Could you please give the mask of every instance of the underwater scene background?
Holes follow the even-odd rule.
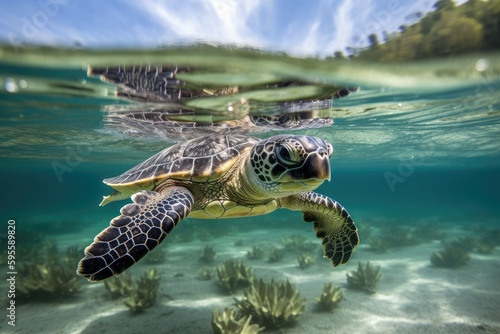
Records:
[[[213,46],[202,44],[152,49],[102,49],[0,46],[0,151],[1,195],[0,268],[5,278],[0,281],[3,310],[0,332],[11,333],[305,333],[500,333],[500,291],[497,284],[500,271],[500,53],[486,48],[458,55],[428,55],[419,60],[397,57],[391,43],[384,44],[384,53],[373,46],[357,57],[301,58],[246,48]],[[307,134],[325,139],[333,145],[331,180],[315,190],[340,202],[347,209],[358,227],[361,241],[348,264],[333,268],[324,255],[310,223],[303,222],[301,213],[281,209],[267,215],[234,219],[205,220],[188,218],[181,222],[157,249],[117,278],[94,284],[76,275],[77,262],[84,256],[84,249],[130,199],[99,207],[102,197],[112,192],[101,180],[119,175],[167,147],[201,134],[240,133],[261,138],[282,133]],[[174,73],[177,99],[162,98],[148,73]],[[137,76],[126,79],[138,85],[110,79],[109,73],[118,67],[125,73],[133,68]]]

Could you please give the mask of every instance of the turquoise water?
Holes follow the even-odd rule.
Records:
[[[28,271],[21,266],[33,266],[33,247],[39,250],[48,239],[56,242],[61,256],[68,245],[83,250],[129,200],[98,207],[102,197],[111,191],[101,180],[116,176],[177,141],[178,137],[146,132],[138,136],[110,126],[107,117],[111,112],[158,108],[158,104],[146,104],[117,95],[117,87],[87,74],[88,66],[98,67],[153,63],[199,66],[205,70],[185,75],[184,80],[211,87],[229,82],[233,86],[255,87],[275,80],[309,82],[312,94],[305,89],[278,92],[255,89],[185,104],[200,113],[186,117],[192,121],[211,119],[234,120],[250,115],[267,115],[291,111],[280,104],[282,100],[300,103],[327,98],[317,95],[330,87],[359,87],[359,91],[333,101],[329,107],[320,109],[322,117],[333,117],[335,123],[326,127],[284,131],[319,136],[331,142],[335,151],[331,159],[332,180],[316,190],[339,201],[348,210],[360,230],[361,244],[348,265],[335,269],[319,255],[319,246],[311,227],[302,222],[300,214],[284,210],[260,217],[214,221],[187,219],[172,234],[182,236],[169,243],[170,236],[162,244],[172,256],[157,265],[162,277],[157,305],[132,318],[121,299],[110,299],[101,283],[90,283],[78,277],[81,285],[76,293],[60,299],[56,294],[29,295],[17,301],[17,327],[10,326],[4,316],[0,329],[27,334],[35,322],[43,333],[86,333],[108,323],[107,333],[132,331],[153,321],[166,332],[198,333],[210,331],[211,309],[231,306],[232,297],[217,290],[217,275],[209,282],[199,281],[197,255],[207,243],[219,251],[212,269],[228,258],[238,258],[254,267],[255,277],[286,279],[296,283],[309,302],[299,321],[284,332],[299,333],[305,330],[327,334],[333,329],[354,332],[353,316],[363,323],[358,332],[469,332],[483,328],[500,333],[500,319],[496,311],[500,305],[497,279],[500,269],[498,242],[489,252],[479,253],[475,247],[485,232],[498,236],[500,225],[500,65],[498,54],[482,54],[392,66],[376,64],[292,58],[280,55],[206,47],[200,52],[199,47],[148,51],[73,51],[35,48],[14,50],[2,46],[0,54],[0,134],[2,186],[2,252],[7,249],[7,221],[16,221],[18,283]],[[316,263],[304,271],[297,267],[296,255],[290,250],[280,266],[246,259],[246,252],[255,244],[267,251],[282,244],[283,237],[298,234],[318,245],[313,253]],[[365,261],[380,265],[383,276],[376,294],[368,295],[349,289],[344,276]],[[473,238],[463,242],[472,260],[457,269],[434,268],[429,261],[430,255],[460,237]],[[371,244],[376,235],[408,233],[426,225],[442,232],[440,237],[423,237],[417,244],[392,246],[385,252],[376,252]],[[343,288],[345,300],[329,315],[314,313],[314,301],[326,281]],[[56,328],[36,311],[51,309],[59,316]],[[369,305],[379,303],[398,309],[392,317]],[[283,131],[255,129],[249,134],[263,138]],[[132,275],[139,276],[150,264],[133,266]],[[234,246],[234,240],[244,240],[244,246]],[[4,260],[0,268],[8,273]],[[431,322],[427,311],[436,315]],[[482,307],[473,303],[483,299]],[[418,285],[428,279],[429,285]],[[242,289],[235,296],[243,297]]]

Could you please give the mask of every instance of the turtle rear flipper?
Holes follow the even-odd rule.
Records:
[[[357,229],[351,217],[342,205],[328,197],[314,192],[305,192],[280,199],[279,203],[281,207],[285,207],[292,210],[299,210],[303,212],[303,219],[307,222],[314,222],[314,229],[318,238],[322,240],[322,244],[325,257],[329,258],[334,267],[348,262],[354,249],[359,243],[359,237]]]
[[[179,222],[188,215],[193,205],[193,196],[187,189],[180,187],[165,188],[161,193],[150,191],[143,191],[132,196],[133,203],[125,205],[121,210],[121,215],[113,219],[108,227],[95,237],[94,242],[85,249],[85,256],[79,263],[77,274],[85,277],[92,281],[99,281],[121,273],[138,261],[157,246]]]

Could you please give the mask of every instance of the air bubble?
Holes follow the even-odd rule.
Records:
[[[13,93],[17,92],[19,88],[14,79],[10,78],[7,78],[5,81],[5,90],[11,93]]]
[[[476,70],[482,72],[488,69],[489,65],[489,63],[488,59],[478,59],[475,65]]]

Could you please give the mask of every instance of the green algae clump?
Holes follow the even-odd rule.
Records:
[[[461,248],[451,245],[447,245],[444,250],[436,252],[432,254],[430,260],[433,265],[437,267],[452,268],[456,268],[460,266],[466,265],[470,259],[470,255],[465,249]]]
[[[376,283],[380,280],[381,276],[380,272],[380,266],[371,267],[369,262],[367,262],[364,267],[361,263],[358,263],[358,269],[347,274],[347,280],[348,286],[354,289],[362,290],[368,293],[372,294],[376,292]]]
[[[254,281],[252,285],[244,290],[245,298],[239,300],[235,298],[235,305],[239,310],[242,315],[262,320],[262,324],[269,328],[278,328],[290,325],[303,313],[306,303],[306,299],[301,297],[296,285],[287,280],[284,282],[276,282],[272,280],[266,283],[262,279]]]
[[[333,283],[325,283],[322,293],[316,300],[317,311],[330,311],[334,309],[343,298],[343,294],[341,288],[333,286]]]
[[[159,290],[160,278],[161,277],[155,267],[145,272],[135,283],[131,292],[130,296],[124,302],[127,307],[134,313],[138,313],[142,312],[147,308],[153,306],[157,298]]]
[[[237,288],[241,286],[246,286],[252,283],[254,279],[253,269],[249,266],[244,265],[241,260],[229,259],[223,262],[218,268],[217,266],[217,272],[220,286],[229,292],[234,293]]]
[[[232,308],[226,308],[221,312],[215,308],[212,313],[212,330],[214,334],[252,334],[259,333],[265,329],[256,324],[251,324],[252,316],[241,316],[236,309]]]

